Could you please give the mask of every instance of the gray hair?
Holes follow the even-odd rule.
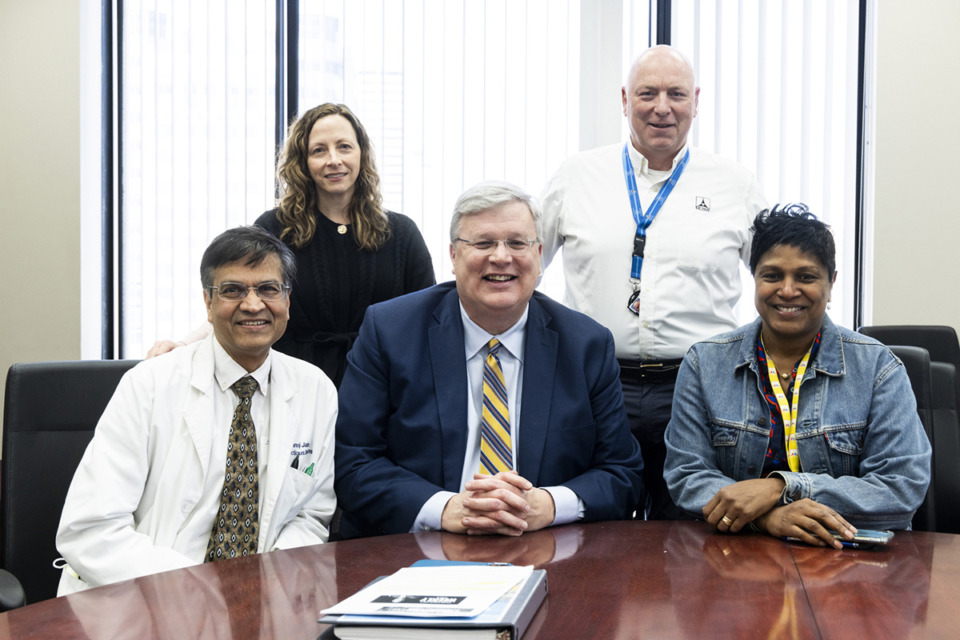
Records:
[[[542,235],[542,215],[539,203],[536,198],[515,185],[501,181],[486,181],[473,186],[466,190],[458,199],[455,205],[450,226],[450,240],[452,244],[459,235],[463,217],[477,214],[483,211],[514,202],[521,202],[527,205],[535,225],[537,240],[539,241]]]
[[[296,273],[296,259],[287,245],[261,227],[255,226],[240,226],[223,232],[214,239],[205,251],[202,257],[200,267],[202,286],[206,290],[213,286],[213,270],[228,264],[242,261],[245,266],[257,267],[270,255],[275,255],[280,259],[282,276],[285,285],[292,286]]]

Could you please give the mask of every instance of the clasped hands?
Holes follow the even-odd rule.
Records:
[[[774,477],[741,481],[727,486],[718,491],[702,509],[705,519],[719,531],[735,533],[752,522],[757,527],[775,537],[794,538],[811,545],[842,548],[841,542],[833,537],[829,530],[840,532],[846,539],[851,539],[857,530],[833,509],[808,498],[777,507],[777,502],[785,484],[782,478]]]
[[[551,525],[555,517],[555,507],[552,496],[548,491],[534,487],[530,482],[512,470],[494,475],[474,474],[473,480],[466,482],[464,491],[450,498],[444,508],[441,518],[441,528],[446,531],[471,535],[495,534],[517,536],[526,531],[535,531]]]

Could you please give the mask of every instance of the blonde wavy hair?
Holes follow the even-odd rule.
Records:
[[[348,107],[342,104],[324,103],[307,111],[289,126],[286,140],[278,158],[276,174],[280,192],[277,204],[278,218],[282,226],[280,238],[295,248],[301,248],[310,242],[316,230],[318,210],[317,187],[309,171],[307,163],[309,135],[314,125],[319,119],[333,115],[341,115],[349,121],[354,129],[361,153],[360,167],[349,209],[356,240],[361,249],[373,251],[381,247],[389,235],[388,218],[382,206],[382,199],[372,145],[362,124]]]

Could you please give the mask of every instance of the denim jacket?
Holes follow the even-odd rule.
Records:
[[[821,331],[821,344],[801,383],[796,433],[801,472],[776,472],[786,483],[782,499],[786,504],[807,497],[834,509],[855,526],[873,529],[906,529],[925,495],[930,479],[931,447],[919,419],[910,381],[901,362],[883,345],[869,337],[838,327],[825,315]],[[678,374],[671,419],[665,434],[667,452],[664,475],[673,499],[682,509],[702,517],[702,508],[721,488],[734,482],[760,477],[770,437],[769,410],[763,396],[756,345],[761,319],[753,323],[694,345],[687,354]]]

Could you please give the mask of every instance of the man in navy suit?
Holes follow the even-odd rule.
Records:
[[[456,280],[369,307],[349,359],[339,398],[340,408],[336,431],[335,488],[342,511],[341,536],[348,537],[439,529],[459,533],[516,535],[565,522],[628,519],[640,493],[642,464],[639,448],[627,425],[612,334],[594,321],[534,291],[540,271],[540,207],[532,197],[508,183],[482,183],[459,197],[452,217],[450,254]]]

